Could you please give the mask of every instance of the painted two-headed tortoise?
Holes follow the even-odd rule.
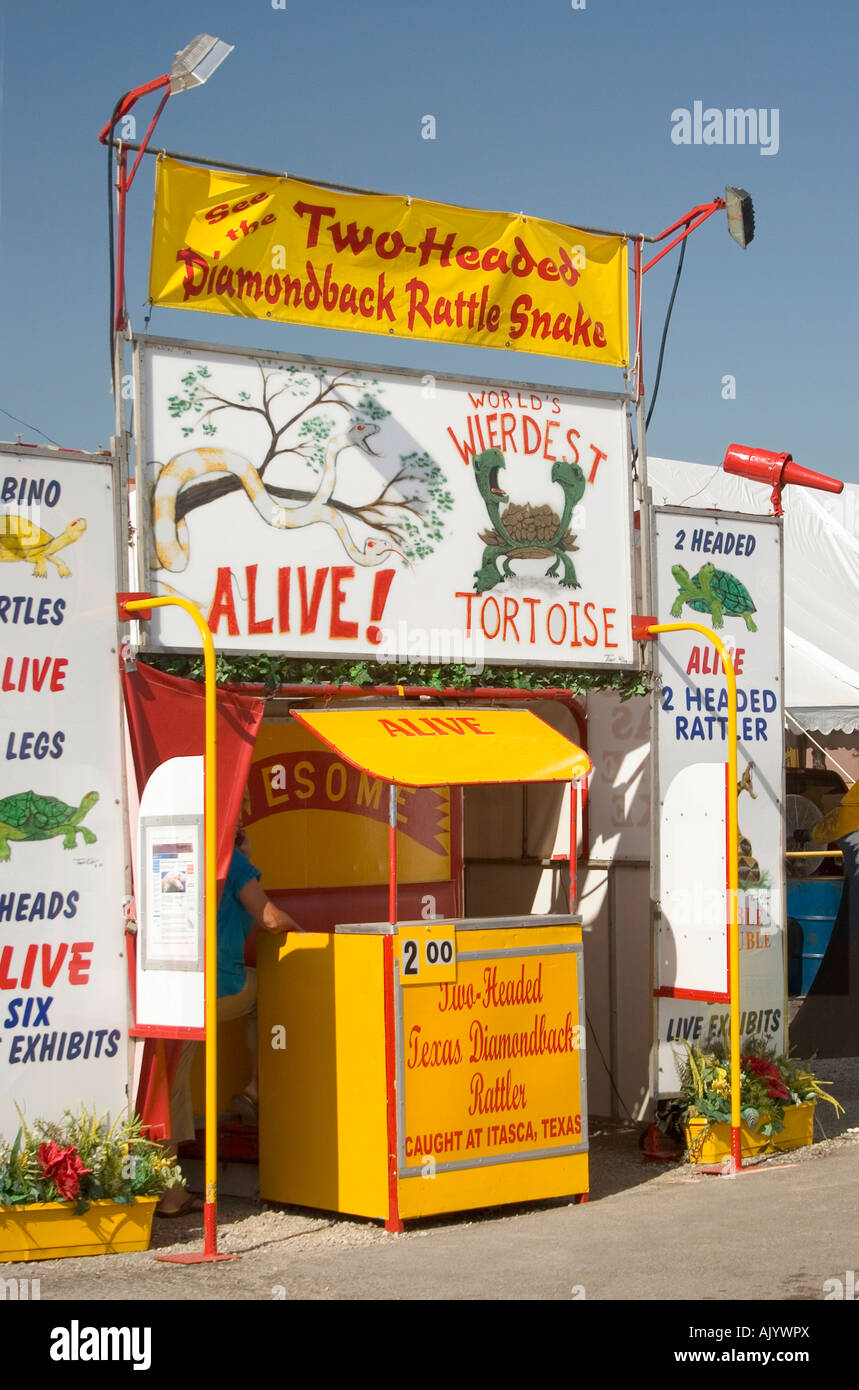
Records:
[[[703,566],[694,577],[690,577],[688,571],[681,565],[672,566],[672,574],[679,586],[680,591],[671,609],[671,616],[678,618],[685,603],[695,611],[711,613],[713,628],[723,627],[723,614],[743,617],[749,631],[758,631],[751,615],[757,610],[745,585],[728,572],[717,570],[711,562]]]

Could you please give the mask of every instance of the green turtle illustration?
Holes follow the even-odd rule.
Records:
[[[683,565],[672,566],[672,575],[678,584],[680,591],[671,609],[671,616],[678,618],[685,603],[698,612],[710,612],[714,628],[722,628],[724,614],[743,617],[750,632],[758,631],[751,615],[756,608],[745,586],[728,572],[717,570],[711,562],[703,566],[692,579]]]
[[[46,797],[30,791],[13,794],[0,800],[0,863],[10,860],[10,841],[40,841],[63,835],[64,849],[76,848],[76,836],[81,835],[86,844],[95,843],[97,836],[79,823],[99,799],[98,793],[93,791],[86,794],[77,808],[66,804],[53,797]]]
[[[575,538],[567,529],[574,510],[584,493],[586,483],[585,476],[579,465],[563,460],[556,461],[552,467],[551,480],[563,489],[564,505],[560,518],[549,505],[510,504],[508,495],[498,486],[498,472],[507,465],[504,455],[498,449],[489,449],[473,457],[472,463],[478,488],[486,506],[493,529],[478,533],[485,546],[480,569],[475,572],[475,588],[478,593],[485,592],[512,575],[511,561],[518,558],[551,558],[553,562],[546,572],[547,576],[558,579],[563,587],[580,587],[574,566],[567,553],[577,549]],[[558,578],[558,568],[563,565],[563,577]],[[509,504],[501,513],[501,503]]]
[[[78,539],[86,529],[86,520],[79,518],[69,524],[61,533],[54,537],[42,530],[26,518],[18,515],[5,515],[0,518],[0,562],[24,561],[34,563],[34,577],[46,578],[46,559],[56,566],[60,578],[69,577],[71,569],[61,560],[55,559],[55,553]]]

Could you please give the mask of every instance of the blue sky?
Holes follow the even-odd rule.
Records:
[[[648,444],[651,453],[718,465],[731,441],[791,452],[803,465],[859,483],[859,458],[848,426],[856,378],[857,26],[853,4],[723,0],[719,5],[590,0],[579,10],[567,0],[438,0],[431,4],[294,0],[235,3],[152,0],[138,5],[46,2],[7,9],[3,24],[0,238],[5,329],[0,346],[0,407],[68,447],[107,446],[113,422],[107,349],[108,285],[105,152],[96,139],[119,94],[168,70],[174,52],[202,30],[226,38],[236,49],[206,86],[170,100],[157,132],[158,146],[335,182],[633,232],[655,233],[730,183],[746,187],[754,197],[758,235],[745,253],[732,242],[719,213],[690,239]],[[561,386],[618,388],[621,374],[554,359],[253,323],[160,308],[153,311],[148,331],[160,335]],[[673,144],[671,113],[699,101],[712,108],[739,107],[778,112],[778,147]],[[145,160],[131,193],[127,299],[134,329],[144,331],[154,160]],[[645,280],[645,371],[649,389],[676,261],[675,250]],[[41,436],[1,415],[0,438],[39,442]],[[141,134],[156,103],[149,97],[135,110]],[[421,139],[421,117],[436,118],[436,140]],[[722,399],[724,376],[736,379],[736,399]]]

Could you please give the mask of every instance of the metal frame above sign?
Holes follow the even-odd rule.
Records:
[[[640,660],[630,632],[633,586],[632,482],[626,393],[581,391],[380,367],[145,337],[135,340],[136,449],[138,489],[138,577],[141,590],[183,596],[206,614],[217,648],[224,653],[272,651],[296,657],[481,666],[485,664],[636,669]],[[157,650],[188,651],[173,614],[155,614],[145,641]]]

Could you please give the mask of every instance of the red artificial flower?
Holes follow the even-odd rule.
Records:
[[[755,1056],[741,1057],[743,1068],[766,1081],[769,1096],[774,1099],[789,1100],[790,1096],[778,1067],[772,1062],[764,1058]]]
[[[741,1058],[742,1066],[757,1075],[770,1078],[774,1081],[781,1082],[781,1073],[775,1064],[764,1058],[753,1056]]]
[[[80,1178],[93,1170],[84,1167],[75,1146],[64,1150],[52,1141],[39,1145],[38,1158],[45,1178],[53,1182],[61,1198],[71,1200],[78,1196],[80,1188]]]

